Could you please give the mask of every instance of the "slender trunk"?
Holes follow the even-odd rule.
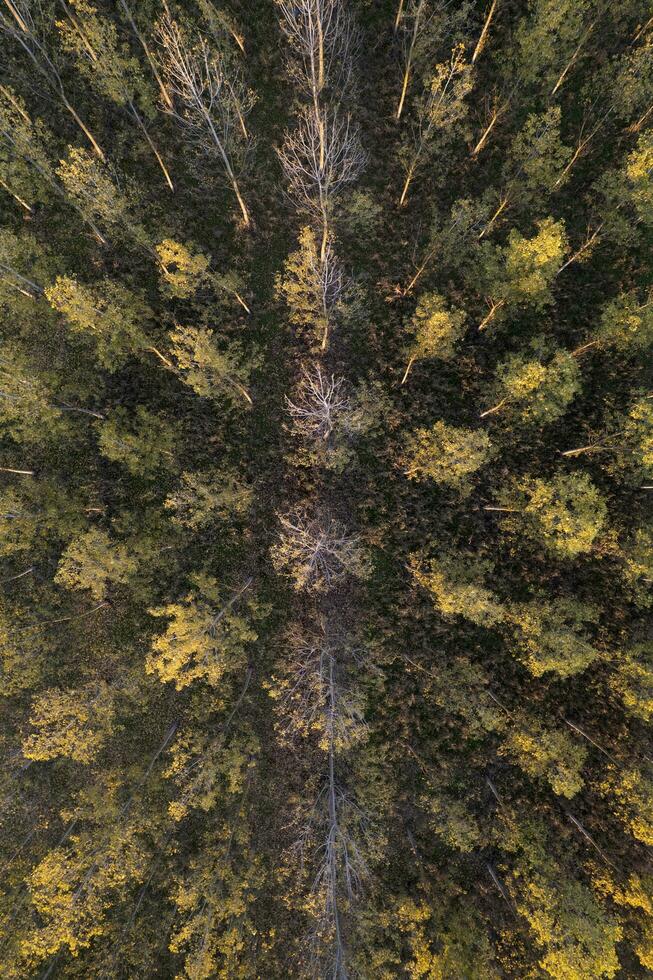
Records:
[[[471,59],[473,65],[480,54],[486,42],[488,32],[495,10],[497,4],[497,0],[493,0],[487,16],[480,36]]]
[[[505,209],[508,205],[510,198],[508,193],[501,202],[498,208],[490,220],[483,229],[478,237],[480,241],[491,229]]]
[[[144,123],[133,102],[131,100],[128,104],[133,116],[144,135],[147,142],[155,156],[160,167],[164,175],[167,184],[172,192],[175,190],[174,185],[168,170]]]
[[[581,49],[595,25],[595,20],[589,26],[580,41],[571,58],[563,70],[553,88],[551,92],[551,96],[554,96],[563,83],[566,76],[576,61]]]
[[[489,415],[493,414],[497,412],[510,400],[506,397],[496,405],[480,414],[479,418],[483,418]]]
[[[402,114],[408,87],[410,76],[412,69],[412,63],[414,50],[417,40],[422,12],[425,0],[421,0],[415,15],[412,34],[406,61],[401,94],[398,106],[396,112],[396,119],[399,120]]]
[[[0,177],[0,187],[4,188],[16,201],[17,203],[29,213],[33,213],[32,207],[25,201],[15,192],[11,189],[9,185]]]
[[[490,311],[480,324],[478,328],[479,331],[483,331],[487,326],[494,318],[498,310],[505,306],[506,302],[505,300],[501,300],[497,303],[493,304],[493,305]]]
[[[322,220],[323,226],[320,253],[320,262],[323,267],[326,258],[327,251],[329,230],[328,217],[325,209],[323,209]]]
[[[405,296],[410,292],[421,276],[424,272],[429,263],[438,250],[437,245],[429,251],[413,277],[406,287],[402,291],[402,295]]]
[[[102,413],[76,406],[71,406],[65,403],[58,404],[54,403],[56,407],[63,411],[73,412],[90,416],[103,420],[106,418]]]
[[[399,0],[398,8],[394,24],[394,33],[396,34],[403,15],[404,4],[405,0]]]
[[[105,155],[91,132],[85,124],[69,101],[60,87],[60,96],[63,104],[86,136],[91,144],[96,155],[103,161],[105,161]]]
[[[25,576],[34,572],[36,566],[32,566],[24,571],[1,581],[0,584],[7,584],[11,582],[15,581]]]
[[[205,110],[204,115],[216,147],[222,159],[234,193],[236,197],[242,213],[244,226],[248,228],[251,222],[248,210],[242,197],[230,160],[213,124],[210,114]]]
[[[5,4],[16,21],[22,31],[27,35],[30,33],[28,27],[25,22],[20,15],[19,12],[11,0],[4,0]]]
[[[0,467],[0,472],[11,473],[21,475],[27,475],[34,476],[36,471],[30,470],[17,469],[5,467]]]
[[[500,114],[499,110],[495,109],[490,122],[472,151],[471,156],[473,157],[477,156],[483,148]]]
[[[144,350],[154,353],[167,367],[174,370],[174,365],[154,346],[144,348]]]
[[[399,207],[404,206],[409,187],[412,181],[414,175],[415,169],[416,164],[414,162],[409,168],[403,188],[399,203]]]
[[[512,513],[516,513],[520,512],[520,509],[500,506],[492,506],[488,505],[483,507],[483,511],[501,512]]]
[[[597,228],[587,240],[583,244],[560,268],[556,273],[556,277],[560,274],[570,265],[581,258],[592,246],[596,240],[605,222],[601,222]]]
[[[160,75],[157,69],[156,63],[143,36],[139,30],[134,20],[132,13],[125,0],[118,0],[127,18],[134,33],[143,49],[161,94],[163,100],[170,110],[173,108],[173,103],[164,85]]]
[[[412,356],[409,361],[402,379],[401,381],[401,385],[404,385],[407,379],[413,364],[416,360],[416,356]]]
[[[324,86],[325,70],[324,47],[324,40],[322,19],[318,11],[317,22],[318,48],[318,84],[320,92]]]
[[[577,348],[571,352],[571,356],[575,357],[579,356],[587,350],[597,346],[601,343],[599,340],[594,340],[583,345]]]
[[[241,305],[248,314],[251,314],[251,310],[243,299],[238,292],[234,290],[234,296],[239,304]]]
[[[402,114],[404,104],[409,82],[411,66],[408,64],[404,72],[402,88],[398,105],[396,112],[396,119],[399,120]]]
[[[628,127],[628,131],[635,133],[639,132],[641,128],[653,111],[653,103],[640,118],[637,122]]]

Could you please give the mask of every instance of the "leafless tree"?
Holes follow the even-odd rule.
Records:
[[[220,160],[241,211],[244,226],[249,227],[251,223],[249,212],[241,193],[237,172],[240,168],[249,142],[245,120],[253,104],[253,94],[246,87],[239,72],[224,54],[211,48],[203,35],[192,41],[167,12],[156,26],[156,34],[160,47],[161,71],[165,87],[172,105],[162,102],[162,109],[176,119],[184,127],[190,141],[206,154]]]
[[[364,700],[359,687],[352,682],[352,670],[361,666],[364,658],[361,650],[351,646],[344,637],[329,635],[324,629],[315,633],[306,633],[294,628],[287,639],[290,655],[278,688],[278,729],[284,742],[290,743],[317,733],[320,747],[327,752],[333,743],[337,752],[346,751],[366,737],[367,726],[363,716]]]
[[[98,143],[69,100],[66,93],[61,76],[55,63],[51,58],[40,34],[40,29],[37,25],[38,14],[42,13],[40,0],[3,0],[7,13],[0,11],[0,30],[19,44],[34,66],[38,73],[52,90],[83,132],[91,144],[95,153],[103,160],[105,156]],[[33,16],[36,10],[37,19]],[[48,21],[44,16],[42,20]]]
[[[289,192],[298,207],[319,223],[322,231],[320,259],[324,263],[328,246],[331,216],[335,201],[342,190],[359,177],[365,162],[365,155],[362,149],[357,129],[349,116],[335,111],[320,110],[318,114],[311,108],[301,113],[297,129],[286,134],[284,142],[278,153],[289,184]]]
[[[272,549],[272,556],[275,566],[292,577],[296,590],[325,591],[336,585],[348,575],[363,578],[367,573],[367,561],[365,553],[358,537],[347,533],[340,523],[330,518],[312,517],[303,510],[289,516],[279,515],[281,530],[279,541]]]
[[[286,397],[286,407],[293,421],[293,428],[301,435],[326,440],[331,434],[340,416],[351,411],[351,402],[345,390],[345,379],[324,374],[319,364],[309,369],[304,367],[293,399]]]
[[[288,40],[293,56],[290,65],[292,76],[310,97],[315,112],[319,113],[321,96],[327,85],[335,94],[338,102],[341,93],[350,89],[354,47],[357,40],[357,34],[346,4],[339,0],[275,0],[281,12],[281,27]]]

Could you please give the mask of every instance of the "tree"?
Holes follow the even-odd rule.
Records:
[[[200,252],[191,243],[183,244],[171,239],[164,239],[156,248],[161,274],[163,291],[175,298],[188,299],[194,296],[203,288],[209,287],[233,297],[246,312],[250,314],[250,309],[243,298],[244,285],[239,275],[233,272],[219,273],[210,271],[210,257]]]
[[[53,403],[52,393],[44,379],[27,364],[23,354],[16,346],[4,344],[0,364],[0,431],[11,436],[18,443],[39,443],[56,439],[67,433],[62,409]]]
[[[452,49],[449,61],[437,65],[434,74],[425,82],[425,92],[416,102],[416,123],[412,137],[402,148],[401,157],[405,178],[399,202],[401,207],[405,204],[409,188],[418,170],[434,152],[436,135],[450,135],[455,125],[465,118],[468,108],[465,99],[473,85],[472,68],[465,62],[464,45],[460,44]]]
[[[203,156],[219,161],[240,208],[244,228],[250,228],[251,218],[240,188],[240,178],[250,140],[245,121],[254,103],[253,93],[245,86],[238,68],[226,52],[212,49],[204,36],[193,38],[167,13],[156,24],[156,34],[160,49],[160,63],[163,82],[171,102],[163,102],[161,109],[174,117],[186,132],[188,140]]]
[[[349,575],[358,578],[365,578],[369,573],[369,562],[363,546],[357,536],[349,534],[337,519],[314,517],[302,510],[289,515],[279,515],[280,529],[279,541],[271,549],[273,564],[278,570],[291,578],[295,589],[322,592],[334,587]]]
[[[32,701],[29,723],[33,730],[22,742],[22,752],[25,758],[36,761],[46,761],[59,758],[67,758],[86,765],[96,758],[111,734],[115,708],[111,690],[104,684],[98,687],[90,686],[84,689],[62,690],[58,689],[46,690]]]
[[[131,239],[150,253],[149,237],[142,225],[133,221],[131,216],[132,204],[128,196],[121,189],[112,168],[81,148],[69,147],[67,157],[60,161],[56,171],[68,199],[95,232],[97,223],[113,232],[126,231]],[[102,245],[108,244],[102,232],[96,231]]]
[[[643,642],[618,652],[609,681],[610,688],[619,698],[628,714],[647,723],[653,718],[653,659],[650,643]]]
[[[561,187],[568,178],[567,165],[573,153],[560,139],[561,110],[559,106],[552,106],[544,112],[530,114],[512,144],[510,151],[510,167],[520,176],[514,179],[514,188],[510,190],[511,196],[518,193],[523,204],[537,207],[546,196]]]
[[[87,286],[70,276],[58,276],[54,283],[45,289],[45,295],[52,307],[64,317],[74,333],[94,344],[100,364],[109,370],[117,370],[129,356],[150,348],[144,328],[153,318],[152,312],[139,295],[128,290],[120,284],[107,279],[99,285]]]
[[[428,591],[436,608],[448,619],[458,616],[462,617],[479,626],[490,627],[506,619],[506,611],[495,596],[481,583],[491,567],[487,562],[467,560],[462,556],[429,560],[426,570],[418,558],[412,558],[411,571],[417,583]]]
[[[567,239],[563,222],[547,218],[537,223],[538,233],[530,239],[524,238],[515,228],[510,232],[506,248],[494,247],[486,243],[481,247],[481,277],[489,297],[490,310],[479,326],[480,331],[484,329],[495,319],[500,311],[503,317],[508,307],[533,306],[539,310],[553,302],[551,287],[567,249]]]
[[[178,602],[151,609],[152,616],[169,620],[166,631],[155,639],[146,662],[147,673],[157,674],[162,683],[173,682],[177,690],[182,690],[197,680],[203,680],[212,687],[219,688],[225,675],[242,672],[246,666],[250,646],[258,637],[251,625],[252,618],[256,619],[257,605],[250,593],[253,581],[250,577],[228,600],[216,580],[198,576],[195,589]]]
[[[620,555],[622,562],[622,573],[627,584],[632,601],[639,607],[643,609],[649,608],[653,602],[650,585],[653,574],[653,530],[647,525],[635,528],[623,548]]]
[[[228,468],[223,468],[201,472],[182,472],[179,486],[165,499],[165,507],[171,514],[173,523],[194,531],[202,529],[216,522],[228,522],[247,514],[253,502],[253,489],[236,471]]]
[[[104,154],[97,141],[68,98],[58,67],[48,51],[43,39],[50,29],[47,12],[42,10],[41,4],[35,4],[27,0],[10,0],[6,4],[9,13],[0,12],[0,30],[14,40],[27,56],[39,75],[69,113],[91,144],[94,152],[100,159],[104,159]],[[38,22],[38,13],[43,15],[43,23]]]
[[[607,506],[604,499],[585,472],[558,474],[550,481],[539,479],[527,479],[516,485],[515,491],[504,495],[506,503],[515,505],[526,521],[529,532],[549,550],[560,557],[573,558],[590,551],[606,520]]]
[[[571,798],[579,792],[583,785],[581,772],[587,757],[587,748],[577,742],[565,731],[546,727],[532,719],[525,716],[516,720],[515,726],[505,738],[499,750],[500,754],[511,757],[524,772],[531,777],[544,779],[555,793],[566,798]]]
[[[75,590],[88,590],[96,600],[105,600],[114,586],[127,585],[138,569],[138,561],[133,551],[125,544],[115,541],[105,532],[96,528],[92,528],[73,540],[63,553],[60,559],[55,580],[67,588]]]
[[[558,351],[550,358],[535,358],[522,354],[513,354],[497,368],[493,396],[500,400],[481,413],[481,418],[503,411],[521,425],[548,424],[562,416],[581,388],[581,375],[576,359],[565,351]]]
[[[560,878],[535,876],[524,882],[517,901],[517,909],[526,919],[543,954],[538,965],[555,980],[582,980],[589,975],[598,978],[613,978],[621,968],[615,947],[622,936],[622,930],[613,917],[605,913],[589,889],[579,882],[564,875]]]
[[[154,143],[142,115],[151,115],[151,97],[143,80],[138,62],[129,52],[128,46],[119,42],[115,24],[109,19],[98,14],[98,9],[86,0],[68,0],[70,6],[66,6],[67,19],[56,22],[64,49],[74,55],[79,69],[88,83],[102,96],[128,110],[131,117],[140,130],[155,157],[170,190],[174,190],[172,179],[160,152]],[[144,107],[140,112],[137,103]]]
[[[602,312],[598,329],[593,337],[573,353],[577,355],[592,347],[609,348],[613,346],[618,350],[627,350],[632,346],[635,350],[649,347],[653,342],[653,304],[649,299],[643,304],[634,290],[620,295],[608,303]]]
[[[628,832],[637,840],[650,847],[653,842],[653,820],[651,816],[653,809],[653,780],[650,769],[650,763],[644,763],[641,770],[635,767],[619,768],[612,764],[608,764],[605,775],[598,788],[607,799],[609,807],[622,823]]]
[[[554,94],[562,83],[579,54],[582,45],[592,28],[592,24],[587,25],[587,17],[592,8],[588,0],[554,2],[556,0],[536,0],[529,12],[530,16],[524,17],[517,30],[516,38],[519,73],[527,84],[536,84],[547,93]]]
[[[415,311],[408,324],[413,333],[413,341],[408,350],[408,364],[402,380],[402,384],[406,382],[413,364],[418,360],[429,358],[448,360],[453,357],[457,343],[463,336],[466,317],[464,311],[448,308],[445,300],[440,294],[432,292],[422,294],[418,302]]]
[[[402,451],[400,461],[408,478],[418,480],[433,480],[437,483],[452,487],[467,496],[474,487],[469,478],[492,459],[492,445],[488,436],[483,432],[448,425],[438,420],[430,429],[419,428],[409,435],[406,449]]]
[[[311,110],[304,110],[300,113],[296,130],[286,132],[284,141],[278,153],[288,184],[289,195],[297,208],[318,224],[321,233],[320,262],[325,263],[331,231],[331,223],[334,207],[344,189],[358,178],[364,166],[366,158],[361,146],[358,131],[351,118],[340,110],[321,109],[318,116]]]
[[[175,454],[175,433],[168,421],[139,405],[133,413],[118,408],[100,427],[98,444],[101,454],[112,461],[122,464],[132,475],[151,478],[162,469],[174,466]]]
[[[336,318],[344,302],[345,282],[342,270],[330,243],[326,247],[323,258],[320,257],[315,235],[310,227],[305,227],[300,231],[299,250],[290,255],[284,265],[284,274],[277,277],[276,288],[278,295],[284,299],[289,309],[289,321],[300,329],[307,329],[313,334],[321,349],[325,350]]]
[[[515,629],[515,639],[520,658],[524,659],[530,672],[538,677],[550,671],[564,678],[582,672],[599,657],[599,653],[586,638],[583,631],[584,623],[595,622],[597,618],[596,610],[575,600],[557,599],[550,602],[540,601],[510,605],[510,621]]]
[[[244,399],[249,405],[253,404],[252,399],[245,386],[248,381],[249,373],[247,366],[239,363],[240,351],[233,345],[221,352],[213,341],[214,331],[206,328],[177,326],[170,335],[177,369],[183,381],[202,397],[213,398],[225,395],[230,401],[235,395]]]
[[[281,15],[281,27],[291,49],[290,66],[291,77],[311,100],[314,112],[318,115],[321,101],[326,88],[340,94],[346,91],[351,82],[352,62],[357,37],[351,16],[342,0],[302,0],[292,3],[287,0],[275,0]]]

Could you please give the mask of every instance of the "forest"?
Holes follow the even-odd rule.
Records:
[[[0,0],[0,975],[3,980],[642,980],[653,975],[653,372],[653,3],[637,0]]]

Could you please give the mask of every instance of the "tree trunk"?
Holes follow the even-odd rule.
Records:
[[[480,36],[471,59],[473,65],[480,54],[486,42],[488,31],[496,8],[497,0],[493,0],[487,16]]]
[[[404,385],[407,379],[413,364],[416,360],[416,356],[412,356],[409,361],[402,379],[401,381],[401,385]]]

